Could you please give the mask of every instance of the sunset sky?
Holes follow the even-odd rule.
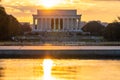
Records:
[[[52,8],[59,9],[77,9],[78,13],[78,14],[82,14],[82,21],[99,20],[103,21],[104,22],[111,22],[115,20],[116,18],[117,20],[117,16],[120,16],[120,0],[44,0],[46,1],[40,0],[2,0],[2,2],[0,4],[5,7],[8,14],[12,14],[13,15],[21,22],[31,22],[32,24],[32,14],[36,14],[37,11],[35,10],[40,9],[54,9]],[[55,1],[57,2],[54,2]]]

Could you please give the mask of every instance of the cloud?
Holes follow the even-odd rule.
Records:
[[[82,13],[83,17],[82,15],[82,19],[86,20],[85,19],[85,18],[89,20],[92,17],[90,16],[94,17],[95,20],[96,16],[100,16],[99,19],[100,17],[103,21],[107,15],[108,19],[109,17],[114,16],[118,16],[120,12],[120,7],[119,2],[120,0],[62,0],[60,1],[65,1],[59,5],[54,7],[54,8],[65,9],[77,9],[78,11],[78,13]],[[5,6],[8,13],[13,15],[17,17],[20,20],[24,20],[24,21],[29,18],[28,22],[29,21],[31,20],[32,22],[32,14],[36,14],[36,10],[39,9],[43,9],[43,6],[42,6],[40,1],[42,0],[21,0],[23,1],[19,0],[3,0],[2,3],[3,6]],[[107,22],[107,19],[106,20]]]

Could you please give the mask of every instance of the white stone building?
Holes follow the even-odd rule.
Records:
[[[77,10],[37,10],[37,14],[35,15],[33,15],[33,31],[38,32],[68,32],[77,31],[75,32],[81,31],[80,25],[81,19],[81,15],[77,15]]]

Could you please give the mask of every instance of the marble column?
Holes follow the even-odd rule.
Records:
[[[49,18],[47,18],[47,30],[49,30]]]
[[[43,24],[42,22],[43,27],[43,31],[45,31],[45,18],[43,18]]]
[[[75,27],[76,25],[75,30],[77,30],[78,26],[78,22],[76,17],[75,20]]]
[[[48,27],[49,25],[49,30],[53,30],[51,28],[51,18],[48,19],[49,22]]]
[[[71,30],[72,24],[72,18],[69,18],[69,30]]]
[[[49,29],[49,19],[47,17],[47,23],[46,28],[47,26],[47,32]]]
[[[67,29],[70,30],[70,18],[68,18],[68,23],[67,21],[68,27]]]
[[[70,26],[69,25],[69,17],[67,20],[67,29],[68,31]]]
[[[60,18],[58,18],[58,30],[61,30],[61,27]]]
[[[63,32],[65,28],[65,18],[63,18],[63,30],[62,28]]]
[[[41,18],[41,25],[40,23],[41,27],[41,32],[43,29],[43,18]]]
[[[66,21],[66,27],[67,31],[69,27],[68,20],[69,22],[69,18],[67,18]]]
[[[74,26],[74,21],[72,17],[71,19],[71,30],[73,30]]]
[[[47,28],[47,18],[45,18],[44,23],[44,27],[45,27],[44,29],[46,32]]]

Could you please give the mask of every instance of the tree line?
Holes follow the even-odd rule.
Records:
[[[120,22],[117,22],[109,23],[106,27],[102,25],[102,24],[97,21],[90,21],[92,22],[88,22],[85,26],[83,26],[82,30],[85,32],[89,32],[92,34],[90,35],[97,36],[102,36],[108,41],[120,41]]]

